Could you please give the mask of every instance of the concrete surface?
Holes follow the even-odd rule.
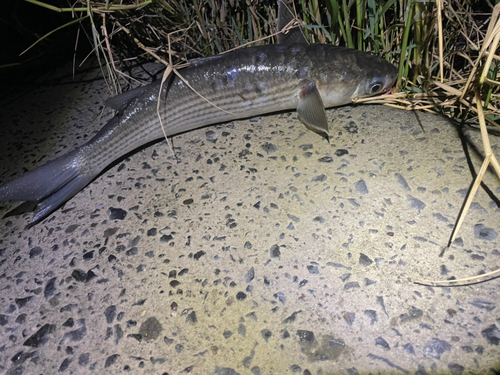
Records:
[[[200,129],[173,138],[177,161],[169,157],[167,142],[160,142],[118,163],[41,224],[26,230],[32,214],[27,213],[0,220],[0,373],[5,374],[236,374],[498,374],[500,370],[500,279],[463,287],[428,287],[412,283],[416,278],[444,279],[477,275],[499,268],[500,182],[490,172],[485,180],[491,195],[480,189],[456,242],[441,257],[472,178],[457,128],[436,115],[406,112],[381,106],[360,105],[327,110],[333,135],[331,145],[299,124],[296,113],[285,113]],[[92,70],[79,73],[74,81],[64,71],[40,85],[11,86],[0,107],[0,181],[6,181],[85,142],[112,116],[108,110],[101,112],[107,89]],[[17,203],[3,203],[0,215],[6,215]],[[477,131],[465,135],[481,149]],[[498,157],[500,141],[492,137]],[[473,164],[478,171],[478,158],[472,153]]]

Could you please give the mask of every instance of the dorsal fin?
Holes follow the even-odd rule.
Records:
[[[289,23],[295,18],[294,13],[293,0],[278,0],[278,21],[277,30],[280,31]],[[305,37],[304,33],[301,27],[295,27],[286,33],[282,33],[278,34],[277,38],[279,44],[286,44],[288,45],[300,43],[309,43]]]
[[[222,57],[224,55],[215,55],[211,56],[198,58],[194,58],[189,60],[189,64],[192,68],[194,66],[198,66],[218,59]]]
[[[110,98],[103,103],[108,107],[109,107],[117,111],[121,111],[126,108],[127,105],[133,100],[140,96],[144,91],[146,86],[143,86],[136,88]]]

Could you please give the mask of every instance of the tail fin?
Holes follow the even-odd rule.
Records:
[[[64,203],[75,195],[89,183],[92,181],[99,172],[95,173],[90,172],[82,173],[80,169],[81,162],[79,153],[80,149],[76,149],[71,152],[63,156],[24,174],[18,178],[5,184],[0,186],[0,201],[33,201],[38,202],[31,225],[35,224],[44,219]]]

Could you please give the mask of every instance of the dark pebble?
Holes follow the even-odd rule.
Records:
[[[322,175],[318,175],[312,178],[312,182],[322,182],[326,180],[327,178],[328,177],[324,174],[320,174]]]
[[[206,132],[206,139],[207,141],[215,143],[216,142],[218,138],[218,134],[215,132],[211,130],[210,130]]]
[[[369,193],[365,181],[362,179],[360,180],[354,184],[355,189],[359,194],[364,195]]]
[[[44,293],[44,297],[47,299],[53,295],[56,289],[55,283],[57,278],[55,277],[48,280],[45,286]]]
[[[108,368],[114,364],[120,355],[118,354],[114,354],[108,357],[107,358],[105,362],[105,368]]]
[[[91,270],[90,269],[87,273],[86,277],[85,282],[88,282],[97,277],[97,275]]]
[[[58,372],[63,372],[68,368],[72,361],[70,358],[66,358],[61,364],[59,369]]]
[[[160,334],[163,329],[161,324],[156,317],[149,317],[147,320],[142,323],[139,329],[139,334],[146,340],[154,340],[158,338]]]
[[[368,256],[360,252],[359,263],[364,266],[368,266],[372,264],[374,262]]]
[[[319,274],[319,270],[317,266],[309,265],[307,266],[307,270],[308,270],[310,274]]]
[[[166,362],[166,358],[162,357],[158,358],[151,357],[150,360],[153,365],[160,364],[162,364]]]
[[[480,299],[476,299],[468,303],[470,304],[481,309],[484,309],[488,311],[493,311],[496,307],[496,305],[492,302],[485,300]]]
[[[376,338],[375,343],[376,345],[381,346],[386,349],[390,350],[390,347],[386,340],[381,337],[377,337],[379,338]]]
[[[266,142],[261,146],[264,151],[268,154],[270,154],[276,152],[278,150],[277,146],[268,142]]]
[[[134,302],[132,306],[143,306],[147,299],[140,299],[142,300],[138,300],[137,302]]]
[[[280,257],[281,253],[278,245],[277,244],[273,244],[270,250],[271,259],[272,258],[276,258]]]
[[[242,324],[240,324],[238,328],[238,332],[241,336],[245,337],[246,335],[246,327]]]
[[[498,233],[492,228],[485,227],[483,224],[478,224],[474,226],[474,233],[476,238],[484,240],[491,241],[495,240],[498,236]]]
[[[418,199],[410,195],[407,195],[407,200],[409,201],[411,209],[412,208],[418,210],[419,214],[426,206],[425,203]]]
[[[282,339],[286,339],[290,338],[290,335],[287,329],[283,329],[280,334],[280,335]]]
[[[160,242],[163,243],[167,243],[173,239],[173,237],[170,233],[169,235],[164,235],[160,238]]]
[[[36,348],[46,343],[48,340],[47,334],[48,334],[52,331],[54,327],[53,326],[49,324],[45,324],[35,333],[26,340],[23,344],[24,346],[28,346]]]
[[[495,324],[491,325],[487,328],[482,331],[481,332],[482,336],[486,339],[489,344],[498,346],[500,341],[500,329],[498,329]]]
[[[435,359],[440,359],[442,354],[446,351],[450,351],[451,347],[451,345],[447,342],[446,341],[435,338],[433,338],[433,339],[429,341],[424,349],[424,353],[429,356]]]
[[[15,302],[19,309],[23,308],[33,297],[34,296],[30,296],[28,297],[21,298],[17,298],[16,297]],[[1,317],[0,320],[0,325],[2,325],[1,322]]]
[[[118,230],[119,228],[117,227],[115,228],[109,228],[104,231],[103,237],[106,238],[113,236]]]
[[[195,311],[193,311],[187,315],[186,319],[186,323],[190,323],[194,324],[197,323],[197,319]]]
[[[62,325],[62,326],[70,328],[74,326],[74,319],[72,318],[68,318]]]
[[[283,305],[286,303],[286,298],[283,292],[278,292],[273,295],[273,296],[279,300]]]
[[[94,253],[93,249],[92,251],[89,251],[83,254],[83,259],[87,261],[93,259]]]
[[[268,339],[272,336],[272,332],[268,329],[263,329],[262,331],[261,329],[261,334],[263,338],[264,338],[267,343],[268,341]]]
[[[241,291],[237,293],[236,298],[237,300],[242,301],[246,299],[247,295],[243,292],[241,292]]]
[[[358,282],[347,282],[344,286],[344,291],[346,291],[352,289],[360,288],[360,286]]]
[[[357,134],[358,132],[358,126],[354,121],[350,121],[350,122],[342,126],[349,134]],[[352,375],[353,374],[349,373],[349,369],[347,370],[349,374],[350,375]],[[357,370],[356,373],[357,375]]]
[[[246,283],[250,283],[254,278],[255,276],[255,272],[253,267],[251,267],[249,271],[245,274],[244,279]]]
[[[465,368],[462,366],[458,364],[454,363],[451,363],[447,365],[449,369],[453,375],[458,375],[462,374]]]
[[[89,363],[90,357],[90,353],[84,353],[79,356],[78,363],[81,366],[85,366]]]
[[[302,312],[302,310],[297,311],[293,312],[290,316],[285,319],[284,319],[283,323],[285,324],[287,323],[291,323],[295,321],[298,314]]]
[[[343,314],[344,320],[350,325],[352,325],[355,319],[355,313],[347,312]]]
[[[82,270],[77,269],[72,271],[71,273],[71,277],[77,281],[84,282],[87,277],[87,272],[85,272]]]
[[[299,288],[305,286],[308,282],[308,280],[304,279],[303,280],[299,282]]]
[[[110,207],[108,210],[108,216],[110,220],[124,220],[127,214],[127,211],[123,210],[124,209]]]
[[[39,247],[35,247],[31,249],[29,253],[29,258],[31,259],[41,254],[44,251]]]
[[[298,337],[299,335],[299,340],[304,343],[311,344],[315,341],[315,336],[313,332],[304,330],[298,330],[297,333]]]
[[[333,162],[333,158],[330,156],[327,156],[323,157],[317,160],[320,162],[327,163],[331,163]]]
[[[110,305],[105,309],[104,314],[106,318],[107,323],[110,324],[112,323],[116,314],[116,306],[114,305]]]
[[[199,251],[198,252],[194,254],[193,258],[196,260],[198,260],[203,256],[207,253],[206,252],[201,250]]]
[[[344,282],[345,282],[350,278],[352,274],[350,273],[344,273],[346,274],[342,274],[340,277],[340,279]]]
[[[367,278],[365,278],[364,281],[364,285],[367,286],[374,284],[378,283],[377,282]]]
[[[128,334],[127,337],[133,338],[137,340],[139,342],[143,341],[142,340],[142,335],[140,334]]]
[[[401,188],[402,188],[406,191],[411,191],[411,189],[408,184],[404,177],[399,173],[395,173],[395,178],[396,176],[397,181]]]

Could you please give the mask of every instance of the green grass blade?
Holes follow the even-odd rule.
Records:
[[[27,48],[27,49],[20,53],[20,55],[24,54],[25,53],[32,48],[37,44],[54,33],[68,26],[70,26],[74,24],[79,23],[86,19],[90,17],[90,15],[87,15],[82,17],[75,20],[69,22],[51,31],[40,38]]]

